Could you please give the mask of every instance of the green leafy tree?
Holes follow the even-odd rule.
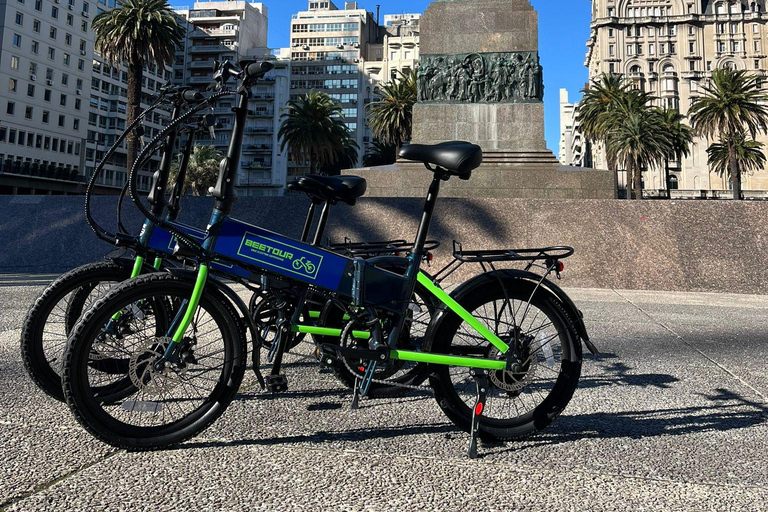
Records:
[[[185,194],[190,187],[194,196],[206,196],[210,187],[214,186],[218,178],[218,174],[223,154],[213,146],[205,145],[200,146],[196,145],[194,148],[187,166],[185,181],[181,194]],[[179,162],[175,161],[172,166],[170,182],[175,183],[178,175],[179,167]]]
[[[166,0],[124,0],[121,7],[105,11],[94,18],[92,28],[95,34],[95,48],[107,62],[114,64],[126,63],[127,69],[127,124],[131,123],[141,114],[141,88],[144,66],[153,63],[162,69],[166,65],[172,64],[176,46],[181,42],[184,36],[184,29],[178,24],[171,8]],[[135,160],[138,148],[136,134],[132,132],[126,137],[127,160],[130,167]]]
[[[734,199],[742,199],[742,171],[747,169],[748,162],[740,160],[738,141],[745,141],[742,147],[748,142],[747,133],[753,141],[759,132],[765,132],[768,127],[768,108],[765,104],[768,100],[768,96],[759,90],[759,77],[742,70],[718,69],[713,71],[709,84],[703,87],[704,94],[694,100],[689,113],[692,126],[697,133],[711,140],[717,138],[720,145],[726,148],[728,152],[727,174],[732,184]],[[749,154],[742,151],[743,156]],[[717,148],[716,155],[721,151]]]
[[[417,99],[416,70],[410,70],[404,73],[400,72],[399,77],[392,82],[381,86],[381,100],[371,104],[368,113],[370,126],[375,138],[386,144],[394,145],[397,152],[402,145],[411,138],[413,113],[413,107]]]
[[[671,198],[670,185],[669,160],[675,160],[679,162],[685,157],[689,156],[693,142],[693,129],[684,122],[684,116],[681,115],[677,109],[658,109],[658,118],[662,128],[667,136],[671,151],[665,157],[665,179],[667,194]]]
[[[738,169],[741,174],[753,172],[764,168],[766,161],[766,157],[763,151],[764,144],[751,139],[747,139],[743,134],[738,134],[735,140],[724,140],[720,142],[712,144],[707,150],[708,158],[708,163],[711,169],[721,175],[728,176],[733,182],[733,178],[729,174],[731,170],[731,152],[734,151],[738,162]]]
[[[333,101],[327,94],[313,90],[297,100],[289,101],[280,119],[281,125],[278,134],[282,152],[287,149],[294,162],[310,161],[310,172],[333,166],[348,153],[351,145],[356,143],[352,141],[348,129],[341,119],[342,109],[341,105]]]

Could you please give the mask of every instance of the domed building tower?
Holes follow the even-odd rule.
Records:
[[[765,78],[768,62],[766,33],[768,21],[765,0],[592,0],[591,32],[585,64],[589,70],[590,82],[603,73],[621,73],[633,82],[634,86],[651,93],[656,97],[656,106],[677,108],[686,116],[691,104],[711,75],[713,69],[724,67],[750,70]],[[708,171],[706,150],[711,142],[698,138],[690,155],[681,162],[671,162],[671,188],[690,190],[729,190],[729,179]],[[764,169],[744,178],[743,185],[745,191],[768,190],[768,171]],[[648,190],[664,189],[664,170],[655,169],[644,173],[644,187]],[[594,166],[606,169],[605,152],[601,145],[594,145]],[[759,136],[758,140],[768,144],[768,136]]]

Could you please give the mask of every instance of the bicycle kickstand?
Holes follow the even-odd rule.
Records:
[[[470,369],[470,374],[474,379],[476,386],[476,401],[473,413],[470,435],[470,443],[468,451],[468,455],[470,459],[475,459],[478,457],[477,446],[477,440],[480,420],[485,407],[488,389],[488,374],[487,370]]]
[[[359,408],[359,400],[361,396],[366,396],[370,387],[377,364],[377,361],[371,361],[365,370],[363,377],[356,376],[354,387],[352,403],[350,405],[350,409],[354,410]]]

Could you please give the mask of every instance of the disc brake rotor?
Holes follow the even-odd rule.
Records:
[[[186,368],[177,368],[167,364],[161,369],[155,369],[155,363],[163,356],[171,341],[171,338],[160,338],[156,341],[151,343],[142,351],[134,352],[129,361],[129,376],[133,384],[143,392],[149,395],[163,395],[171,391],[179,385],[186,372]]]
[[[509,392],[519,392],[534,379],[538,365],[535,357],[530,358],[527,349],[522,360],[528,360],[519,371],[505,370],[490,370],[489,375],[491,383],[499,389]],[[505,356],[494,346],[491,346],[488,353],[489,358],[500,360],[505,360]]]

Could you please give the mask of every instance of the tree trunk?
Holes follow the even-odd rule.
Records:
[[[633,162],[633,178],[635,194],[635,200],[642,200],[643,197],[642,192],[641,180],[642,174],[642,167],[639,162]]]
[[[735,146],[731,143],[729,143],[728,152],[729,150],[729,169],[731,176],[733,200],[742,200],[741,191],[741,178]]]
[[[132,63],[128,64],[127,79],[127,97],[126,120],[126,126],[130,125],[141,113],[141,86],[143,78],[143,65],[140,58],[134,58]],[[131,170],[138,154],[138,138],[134,130],[131,130],[126,137],[127,167],[128,173]]]
[[[667,198],[671,200],[670,172],[669,174],[669,158],[665,158],[665,181],[667,194]]]

